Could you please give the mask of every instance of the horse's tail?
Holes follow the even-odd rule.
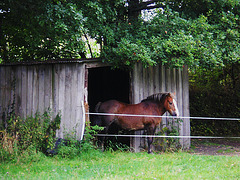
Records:
[[[98,125],[98,126],[102,126],[102,123],[101,116],[97,115],[94,115],[93,121],[92,124],[93,126]],[[95,113],[99,113],[100,105],[101,107],[102,102],[98,102],[96,106],[95,107]]]

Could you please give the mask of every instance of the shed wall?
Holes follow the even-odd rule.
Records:
[[[49,108],[52,109],[53,115],[54,117],[59,111],[62,116],[62,121],[60,130],[56,133],[58,137],[63,137],[63,134],[76,129],[77,137],[80,137],[80,133],[79,129],[83,126],[82,122],[82,102],[84,99],[84,95],[85,89],[83,85],[84,83],[84,75],[85,69],[83,64],[75,63],[70,64],[50,64],[36,65],[0,66],[0,86],[1,84],[0,93],[0,122],[2,122],[2,114],[10,110],[9,108],[13,102],[14,96],[15,94],[15,111],[19,116],[24,117],[32,115],[37,112],[42,113]]]
[[[170,69],[163,66],[159,65],[153,67],[145,68],[140,64],[136,64],[133,70],[132,75],[132,103],[139,103],[143,99],[153,94],[163,92],[170,92],[174,93],[176,97],[179,110],[180,116],[184,116],[189,117],[189,97],[188,70],[186,66],[182,69]],[[183,122],[174,125],[178,125],[180,129],[180,136],[190,136],[190,119],[183,119]],[[133,138],[131,143],[135,150],[138,151],[141,149],[138,147],[144,147],[144,143],[143,138]],[[189,148],[190,144],[190,138],[180,138],[180,142],[183,148]],[[173,121],[168,117],[162,118],[162,122],[160,126],[165,127],[169,122],[175,124],[174,123],[169,121]],[[143,132],[139,131],[135,133],[139,136]]]

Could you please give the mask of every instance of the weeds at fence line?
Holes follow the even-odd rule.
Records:
[[[62,158],[67,158],[72,159],[84,152],[88,152],[94,149],[96,149],[96,147],[94,143],[96,137],[93,135],[96,135],[99,131],[103,130],[103,128],[96,125],[97,126],[91,126],[90,127],[89,122],[86,122],[85,130],[85,134],[83,140],[81,141],[80,142],[76,136],[76,128],[73,129],[73,131],[66,133],[68,132],[65,132],[64,141],[67,143],[61,143],[57,151],[57,157]]]
[[[1,139],[0,144],[1,142],[0,153],[0,161],[7,161],[5,160],[17,161],[22,158],[22,159],[31,158],[36,155],[40,153],[46,153],[46,150],[54,145],[56,130],[60,128],[61,116],[60,114],[56,114],[58,115],[52,120],[51,110],[46,110],[41,116],[39,113],[35,113],[35,116],[31,116],[26,118],[21,118],[13,114],[12,114],[6,118],[5,123],[6,127],[0,133]]]

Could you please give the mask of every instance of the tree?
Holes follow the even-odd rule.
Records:
[[[23,4],[21,0],[11,1],[5,0],[2,2],[0,38],[1,36],[1,59],[5,62],[18,61],[41,60],[59,58],[78,58],[85,57],[87,52],[86,44],[90,47],[88,37],[94,38],[101,47],[100,57],[115,67],[132,67],[135,63],[140,61],[146,66],[151,66],[160,63],[173,67],[180,67],[187,65],[192,68],[204,68],[221,67],[231,64],[239,63],[240,56],[239,33],[240,22],[238,9],[240,8],[238,1],[220,0],[222,1],[210,0],[164,0],[166,1],[154,0],[143,1],[139,0],[117,0],[113,1],[105,0],[90,0],[82,1],[72,0],[68,1],[64,0],[55,0],[35,1],[27,0]],[[141,10],[154,10],[151,20],[145,20],[141,14]]]

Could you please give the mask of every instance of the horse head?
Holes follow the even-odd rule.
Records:
[[[178,109],[176,100],[174,99],[172,94],[170,93],[168,93],[165,98],[164,105],[164,107],[166,110],[167,111],[173,116],[179,116],[179,111]]]

